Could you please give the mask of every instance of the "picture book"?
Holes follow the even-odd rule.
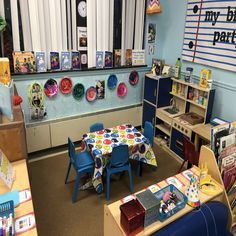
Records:
[[[70,70],[71,68],[71,53],[68,51],[64,51],[66,52],[61,52],[61,69],[64,70]]]
[[[36,52],[36,62],[37,72],[46,72],[47,68],[46,69],[45,56],[45,52]]]
[[[17,73],[31,73],[36,72],[36,66],[35,57],[33,52],[13,52],[13,56],[14,72]]]
[[[143,50],[132,50],[132,64],[133,66],[140,65],[145,65],[145,51]]]
[[[227,193],[235,183],[236,179],[236,166],[224,172],[222,176],[223,182]]]
[[[113,64],[112,52],[109,51],[105,51],[105,60],[104,58],[105,64],[105,68],[112,68]]]
[[[114,67],[121,67],[121,49],[115,49],[114,52]]]
[[[1,149],[0,150],[0,180],[2,180],[6,186],[7,186],[10,190],[12,186],[15,179],[15,172],[12,165]]]
[[[96,68],[103,68],[104,66],[104,55],[103,51],[96,51]]]
[[[60,64],[59,53],[57,52],[50,52],[50,60],[51,70],[59,70],[60,68]]]
[[[80,52],[78,51],[72,51],[71,55],[72,67],[73,70],[80,70],[81,68],[81,61]]]
[[[12,200],[10,200],[0,204],[0,235],[6,236],[15,235],[14,218],[14,204]]]
[[[87,50],[87,27],[77,27],[78,41],[78,50]]]
[[[8,86],[9,86],[9,85],[11,81],[10,67],[9,60],[8,58],[0,58],[0,83],[5,85]]]
[[[125,65],[128,66],[132,66],[132,49],[126,49],[125,54]]]

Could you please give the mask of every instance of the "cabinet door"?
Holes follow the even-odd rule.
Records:
[[[158,80],[153,79],[146,77],[145,77],[144,94],[144,99],[152,103],[152,104],[156,105],[157,90]]]
[[[155,106],[148,103],[144,101],[143,104],[143,112],[142,127],[144,127],[145,121],[150,121],[153,125],[154,127],[155,125],[155,116],[156,108]]]
[[[50,128],[48,124],[45,125],[41,125],[33,127],[30,127],[26,128],[26,132],[27,142],[28,153],[29,153],[45,149],[50,148],[51,148]]]
[[[172,97],[172,95],[170,93],[172,86],[172,82],[170,78],[161,78],[159,81],[158,95],[157,102],[157,108],[160,107],[168,106],[170,105],[170,101]]]
[[[173,128],[172,127],[171,139],[171,143],[170,147],[173,152],[174,152],[183,159],[184,159],[183,144],[183,138],[184,134]]]

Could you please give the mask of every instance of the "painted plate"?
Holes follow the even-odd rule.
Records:
[[[88,102],[94,102],[92,101],[96,100],[97,96],[97,91],[95,87],[92,86],[86,90],[86,98]]]
[[[118,80],[116,75],[114,74],[113,74],[109,76],[107,83],[108,88],[112,90],[114,90],[116,88]]]
[[[72,91],[73,97],[77,100],[81,100],[84,95],[85,89],[83,85],[84,84],[78,83],[73,87],[73,93]]]
[[[127,87],[125,83],[123,82],[119,84],[117,90],[117,95],[120,97],[124,97],[126,95],[127,91]]]
[[[63,78],[62,78],[59,85],[59,90],[60,88],[61,93],[66,94],[70,94],[72,91],[72,81],[70,77],[65,77]]]
[[[129,83],[134,86],[135,85],[137,84],[139,80],[139,76],[138,72],[134,70],[134,71],[131,72],[129,76]]]
[[[51,78],[49,79],[48,79],[44,85],[44,92],[47,97],[51,97],[55,96],[58,92],[58,86],[57,81]]]

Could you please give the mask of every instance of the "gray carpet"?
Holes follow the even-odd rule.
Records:
[[[129,180],[127,174],[123,175],[120,180],[112,181],[111,186],[110,201],[106,201],[105,197],[105,193],[98,194],[93,190],[78,191],[78,201],[72,205],[71,198],[75,182],[75,173],[73,167],[71,170],[70,181],[66,186],[64,183],[69,160],[67,154],[63,155],[59,155],[42,160],[29,163],[28,165],[31,184],[34,207],[36,218],[38,234],[40,236],[75,236],[79,235],[84,236],[99,236],[103,235],[103,205],[111,203],[124,197],[130,194],[129,191]],[[137,177],[133,171],[133,179],[134,193],[154,183],[156,183],[165,178],[176,174],[181,164],[154,145],[154,151],[157,158],[158,166],[155,171],[147,165],[143,165],[143,173],[142,177]],[[136,162],[132,162],[133,169],[135,169]]]

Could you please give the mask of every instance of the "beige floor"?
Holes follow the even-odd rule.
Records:
[[[29,171],[32,189],[33,201],[35,210],[38,232],[39,236],[75,236],[79,235],[86,236],[98,236],[103,235],[103,205],[108,204],[129,195],[129,182],[127,174],[121,177],[120,181],[112,181],[111,185],[110,202],[106,201],[104,192],[99,195],[93,190],[79,191],[77,203],[72,204],[71,199],[75,176],[74,170],[72,168],[70,178],[71,182],[67,185],[64,184],[64,181],[68,164],[68,158],[67,154],[62,154],[45,159],[29,163]],[[138,177],[133,172],[133,180],[134,192],[135,192],[161,180],[169,176],[176,174],[180,166],[178,162],[165,153],[154,146],[154,150],[158,162],[158,166],[155,172],[148,166],[144,166],[143,171],[143,177]],[[132,163],[134,168],[136,163]]]

